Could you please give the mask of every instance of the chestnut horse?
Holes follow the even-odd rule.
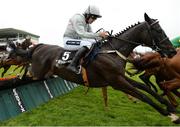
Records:
[[[178,106],[178,104],[171,92],[172,92],[179,97],[180,97],[180,93],[177,91],[180,87],[180,61],[180,50],[177,50],[177,54],[171,58],[163,58],[159,55],[161,54],[151,52],[147,53],[146,53],[139,58],[138,59],[134,59],[134,61],[132,61],[137,69],[141,72],[144,70],[146,71],[141,75],[139,77],[147,84],[149,84],[149,86],[153,86],[153,89],[154,87],[157,93],[157,90],[149,80],[152,75],[155,75],[157,84],[158,84],[160,89],[164,91],[163,95],[167,95],[170,101],[174,106]]]
[[[127,60],[126,59],[135,47],[139,45],[145,45],[159,52],[164,56],[168,56],[171,57],[176,54],[176,52],[170,41],[167,37],[165,33],[162,29],[157,20],[151,18],[145,13],[145,21],[134,25],[128,28],[122,32],[117,34],[113,36],[109,36],[105,42],[97,42],[96,45],[98,45],[98,52],[96,49],[96,54],[90,62],[85,66],[87,74],[88,81],[89,83],[89,87],[101,87],[110,86],[116,90],[119,90],[132,96],[135,97],[151,106],[164,116],[169,116],[173,122],[178,123],[180,122],[179,117],[175,115],[175,109],[167,100],[160,96],[155,92],[145,85],[141,83],[135,81],[125,76],[125,67]],[[48,78],[50,76],[54,74],[67,80],[83,85],[85,85],[84,81],[81,74],[76,74],[72,72],[67,70],[65,64],[58,64],[57,60],[61,59],[62,55],[64,57],[65,54],[67,58],[67,51],[61,47],[54,45],[40,44],[35,46],[24,54],[29,54],[29,58],[32,64],[31,69],[32,75],[38,79]],[[154,97],[157,101],[165,105],[168,109],[165,109],[157,104],[148,96],[140,90],[142,90],[148,93]],[[19,50],[16,48],[15,52]]]

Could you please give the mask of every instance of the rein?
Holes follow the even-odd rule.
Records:
[[[153,49],[158,52],[158,51],[162,50],[157,46],[157,44],[154,40],[152,36],[152,34],[150,30],[149,32],[153,43],[153,47],[150,47]],[[152,24],[151,22],[149,29],[151,29],[151,27],[160,22],[157,20],[155,20]],[[170,38],[167,37],[165,38],[160,41],[159,40],[159,44],[163,42],[168,39]]]
[[[108,53],[106,54],[111,53],[115,53],[121,58],[126,61],[128,61],[130,60],[115,48],[114,47],[111,43],[109,43],[111,47],[113,50],[106,50],[99,52],[102,53]],[[109,35],[108,37],[110,38],[114,38],[118,40],[124,41],[128,43],[139,45],[143,45],[141,46],[145,45],[137,42],[136,42],[124,39],[113,36],[112,35],[112,30],[110,34],[108,31]]]
[[[111,47],[113,50],[104,50],[98,53],[107,53],[105,54],[111,53],[115,53],[121,58],[126,61],[129,61],[127,57],[125,56],[115,48],[114,47],[111,43],[109,43]],[[124,41],[128,43],[139,45],[142,45],[143,47],[143,44],[136,42],[124,39],[113,36],[112,35],[112,30],[111,33],[107,31],[109,35],[108,37],[110,38],[114,38],[118,40]]]
[[[127,42],[133,44],[140,45],[144,46],[145,44],[140,43],[128,40],[120,38],[110,35],[109,37],[111,38],[115,38],[115,39]],[[112,46],[111,45],[111,47],[112,47]]]

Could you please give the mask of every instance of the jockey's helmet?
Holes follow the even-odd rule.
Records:
[[[101,18],[102,17],[100,13],[99,8],[93,5],[89,5],[87,9],[85,10],[84,14],[85,14],[96,17],[97,18]]]

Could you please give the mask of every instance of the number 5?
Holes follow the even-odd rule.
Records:
[[[64,52],[63,57],[62,55],[62,60],[66,61],[66,59],[67,61],[69,57],[71,52]]]

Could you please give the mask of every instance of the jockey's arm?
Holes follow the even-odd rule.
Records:
[[[83,22],[78,20],[74,22],[74,26],[75,30],[81,38],[98,38],[99,37],[99,33],[94,33],[91,31],[85,31],[85,27]]]

